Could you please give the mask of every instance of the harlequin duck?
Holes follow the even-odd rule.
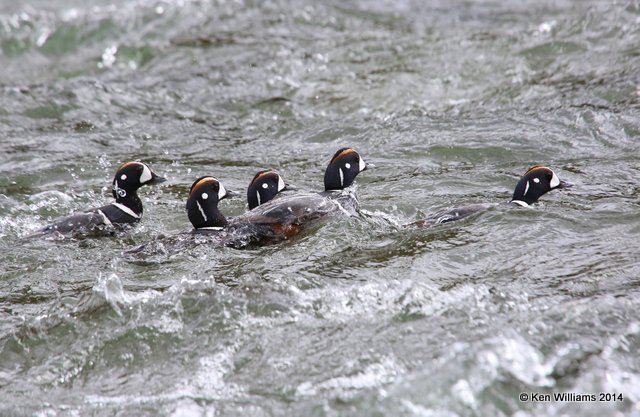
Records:
[[[154,185],[167,180],[157,175],[145,164],[141,162],[127,162],[117,170],[112,183],[112,192],[115,202],[98,208],[91,209],[59,219],[36,232],[33,236],[55,233],[65,234],[82,233],[97,231],[107,226],[129,224],[139,222],[143,213],[142,203],[136,192],[142,185]]]
[[[512,198],[511,203],[526,207],[537,202],[540,197],[551,190],[557,189],[570,188],[573,184],[559,179],[557,175],[549,168],[544,166],[534,166],[526,172],[517,184]]]
[[[544,166],[534,166],[524,174],[516,185],[512,199],[508,204],[527,207],[537,202],[541,196],[552,190],[572,187],[573,184],[560,180],[556,174],[549,168]],[[493,204],[476,204],[452,209],[445,209],[437,212],[429,216],[425,219],[410,223],[408,226],[428,227],[433,225],[455,221],[465,218],[473,214],[487,209],[493,206]]]
[[[204,176],[195,180],[190,189],[186,205],[187,214],[190,221],[196,230],[221,230],[228,225],[228,221],[218,208],[218,203],[224,199],[233,197],[238,194],[228,190],[216,178],[209,176]]]
[[[189,218],[196,230],[213,228],[224,229],[227,234],[226,243],[233,246],[241,246],[251,242],[276,241],[286,239],[300,232],[305,226],[322,218],[331,213],[342,212],[352,215],[357,214],[358,202],[352,190],[348,190],[359,173],[366,170],[368,166],[356,151],[350,148],[339,149],[329,163],[324,175],[325,191],[320,193],[301,194],[281,197],[263,204],[244,214],[227,221],[217,208],[217,203],[227,196],[223,186],[213,177],[200,178],[192,187],[187,205]],[[217,198],[211,200],[211,193]]]
[[[279,174],[272,170],[264,170],[258,172],[251,181],[247,189],[247,199],[249,210],[251,210],[273,199],[279,193],[288,190],[295,190],[295,188],[285,182]]]

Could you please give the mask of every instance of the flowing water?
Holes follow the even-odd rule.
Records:
[[[411,1],[75,0],[3,1],[0,5],[0,412],[1,416],[421,416],[640,415],[640,36],[639,1]],[[337,219],[281,244],[237,250],[204,244],[142,257],[124,253],[133,246],[190,230],[184,207],[189,185],[200,175],[215,175],[230,189],[242,192],[258,169],[274,168],[301,191],[321,190],[323,171],[334,151],[352,145],[375,167],[357,178],[363,217]],[[142,159],[169,182],[140,190],[146,213],[139,226],[113,237],[27,240],[23,237],[57,217],[111,201],[110,182],[119,163]],[[518,177],[534,164],[547,164],[574,188],[548,193],[534,209],[495,208],[456,223],[421,230],[404,230],[398,226],[450,206],[509,200]],[[593,394],[596,401],[531,401],[553,393]],[[243,213],[246,203],[240,198],[220,204],[227,216]]]

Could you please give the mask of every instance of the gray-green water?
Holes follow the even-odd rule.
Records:
[[[1,1],[0,7],[0,414],[10,416],[400,416],[640,415],[640,212],[640,4],[636,1],[292,1],[29,1]],[[371,216],[333,222],[280,245],[242,250],[201,245],[176,254],[139,259],[122,254],[134,245],[191,229],[183,209],[189,185],[199,175],[216,175],[231,189],[242,191],[258,168],[275,168],[301,191],[320,190],[323,170],[335,149],[351,145],[377,167],[358,178],[361,205]],[[141,189],[146,214],[140,226],[117,237],[66,241],[20,239],[53,218],[110,201],[109,184],[118,163],[142,159],[171,181],[161,187]],[[448,206],[508,200],[519,176],[530,166],[542,163],[576,186],[567,192],[550,192],[534,210],[495,209],[456,224],[403,233],[383,218],[403,223]],[[623,402],[520,402],[519,393],[623,394]],[[240,198],[221,204],[228,215],[243,213],[245,203]]]

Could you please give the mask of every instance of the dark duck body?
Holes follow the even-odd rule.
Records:
[[[520,179],[516,185],[512,199],[507,204],[514,206],[528,207],[536,203],[540,197],[550,191],[557,189],[569,188],[573,184],[560,180],[558,177],[550,168],[543,166],[534,166],[527,171]],[[439,224],[460,220],[482,211],[486,210],[495,204],[476,204],[450,209],[440,210],[424,219],[413,222],[406,226],[430,227]]]
[[[97,232],[112,226],[120,226],[139,222],[143,213],[143,205],[137,194],[137,190],[144,185],[158,184],[167,180],[155,174],[146,164],[139,162],[127,162],[118,169],[112,183],[112,192],[115,202],[101,207],[91,209],[58,219],[53,223],[38,230],[32,237],[56,233],[64,235],[73,234]]]
[[[192,187],[187,205],[190,220],[197,231],[214,229],[223,230],[227,237],[225,243],[232,246],[241,246],[251,243],[285,240],[299,233],[305,227],[333,213],[357,214],[358,202],[354,192],[348,189],[353,183],[357,175],[366,169],[367,165],[356,151],[350,148],[344,148],[335,153],[326,170],[324,178],[325,192],[281,196],[258,206],[243,215],[228,220],[218,211],[217,204],[224,197],[220,190],[225,189],[214,177],[205,177],[196,181]],[[210,198],[211,194],[217,195],[215,201]],[[202,193],[206,193],[206,199],[202,198]]]

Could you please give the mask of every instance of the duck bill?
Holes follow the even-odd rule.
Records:
[[[293,191],[297,190],[297,187],[291,185],[287,183],[285,183],[285,187],[280,191],[286,191],[293,190]]]
[[[574,184],[566,181],[561,180],[559,184],[556,188],[559,189],[563,189],[570,188],[574,186]]]
[[[231,198],[238,197],[240,194],[237,192],[230,190],[228,190],[227,188],[226,193],[224,198]]]
[[[149,185],[151,185],[163,183],[167,181],[167,179],[156,174],[152,172],[152,176],[151,180],[146,183]]]
[[[377,167],[375,166],[377,165],[370,163],[365,163],[365,165],[361,172],[369,169]]]

